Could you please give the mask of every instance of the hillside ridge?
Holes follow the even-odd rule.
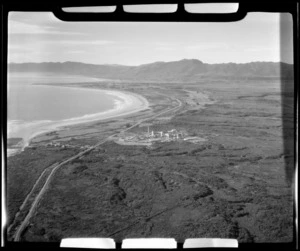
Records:
[[[276,78],[293,79],[293,65],[281,62],[260,62],[260,61],[245,63],[225,63],[211,64],[205,63],[197,59],[183,59],[178,61],[162,62],[162,61],[139,65],[140,66],[130,66],[115,64],[89,64],[85,63],[68,61],[64,62],[21,63],[10,63],[7,69],[11,72],[33,72],[37,71],[42,72],[70,74],[85,75],[85,76],[114,79],[145,81],[196,81],[205,78]]]

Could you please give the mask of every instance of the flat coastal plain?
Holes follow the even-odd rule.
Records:
[[[120,242],[123,238],[144,237],[171,237],[182,243],[187,238],[235,238],[241,243],[293,242],[293,185],[294,145],[293,82],[274,80],[205,80],[194,83],[148,83],[108,81],[96,83],[81,83],[67,84],[68,87],[81,87],[123,91],[139,94],[148,100],[150,106],[145,110],[131,114],[94,122],[70,126],[35,137],[23,152],[8,158],[7,178],[8,208],[8,239],[13,240],[30,209],[34,200],[49,176],[55,165],[99,143],[103,142],[89,151],[59,167],[53,175],[33,213],[23,230],[19,231],[20,241],[33,242],[53,242],[72,237],[110,237]],[[128,135],[147,135],[149,127],[149,132],[166,132],[174,129],[185,133],[186,137],[203,139],[199,141],[179,140],[156,141],[150,144],[120,144],[119,139]]]

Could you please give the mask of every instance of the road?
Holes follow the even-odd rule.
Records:
[[[31,217],[32,217],[41,199],[49,185],[49,184],[55,173],[60,167],[86,154],[101,145],[110,140],[110,138],[125,132],[137,126],[146,121],[148,121],[155,118],[167,113],[176,111],[177,110],[182,106],[182,102],[178,99],[176,98],[172,98],[166,95],[160,93],[159,95],[165,96],[169,98],[170,98],[178,103],[177,106],[176,106],[172,108],[168,108],[148,118],[145,118],[139,121],[133,125],[119,132],[114,134],[99,142],[93,146],[69,158],[55,166],[50,173],[45,183],[36,197],[33,202],[27,215],[16,232],[14,236],[14,241],[20,241],[21,236],[23,232],[27,226]]]

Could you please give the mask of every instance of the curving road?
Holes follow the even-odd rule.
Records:
[[[27,215],[16,232],[14,236],[14,241],[20,241],[21,236],[23,232],[27,226],[31,217],[32,217],[41,199],[49,185],[49,184],[55,173],[60,167],[80,157],[89,152],[108,141],[110,138],[119,134],[127,131],[137,126],[146,121],[153,119],[166,113],[175,111],[179,109],[182,105],[182,103],[179,99],[170,97],[166,95],[159,93],[159,95],[165,96],[169,98],[170,98],[178,103],[177,106],[176,106],[172,108],[168,108],[148,118],[143,119],[138,121],[138,122],[131,126],[119,132],[114,134],[99,142],[93,146],[67,159],[54,167],[50,173],[44,185],[34,200]],[[25,203],[23,202],[22,206]]]

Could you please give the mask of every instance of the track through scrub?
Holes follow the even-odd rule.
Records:
[[[16,223],[16,221],[18,217],[22,210],[24,210],[24,209],[26,205],[30,199],[30,198],[34,193],[42,179],[43,179],[47,172],[51,172],[48,170],[50,170],[55,167],[58,163],[55,163],[50,166],[46,168],[45,169],[40,175],[34,184],[32,188],[26,197],[15,216],[12,222],[9,226],[7,232],[9,233],[13,227]]]
[[[178,110],[182,105],[182,102],[178,99],[176,98],[170,98],[177,102],[177,104],[175,107],[169,108],[160,112],[159,113],[149,117],[150,118],[145,118],[139,121],[133,125],[114,134],[99,142],[93,146],[67,159],[59,164],[53,168],[47,179],[45,183],[36,197],[33,202],[28,213],[18,229],[14,235],[14,241],[20,241],[22,233],[26,228],[28,225],[30,219],[33,215],[36,210],[37,206],[49,185],[49,184],[55,173],[60,167],[76,159],[81,157],[101,145],[108,141],[112,137],[116,136],[129,130],[137,126],[146,121],[153,119],[169,112],[173,112]],[[169,98],[168,96],[163,94],[158,94],[164,96],[165,96]]]

